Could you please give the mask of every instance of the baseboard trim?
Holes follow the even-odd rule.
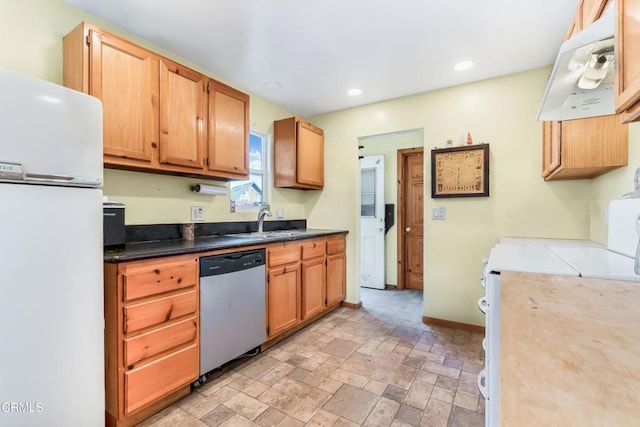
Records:
[[[394,290],[398,289],[397,286],[397,285],[386,284],[385,287],[386,289],[390,289]]]
[[[482,334],[485,334],[485,327],[477,325],[469,324],[442,319],[425,316],[423,316],[422,321],[426,324],[430,324],[469,331]]]
[[[352,303],[344,301],[340,304],[344,307],[352,309],[358,309],[362,308],[362,303],[361,301],[357,303]]]

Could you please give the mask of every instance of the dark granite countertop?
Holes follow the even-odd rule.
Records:
[[[166,256],[212,251],[222,249],[233,249],[245,246],[266,245],[271,243],[298,240],[329,235],[347,233],[346,230],[301,229],[276,230],[268,231],[260,235],[254,232],[205,236],[197,237],[193,240],[185,240],[181,238],[161,240],[139,241],[127,243],[123,249],[109,250],[104,251],[104,262],[114,263]]]

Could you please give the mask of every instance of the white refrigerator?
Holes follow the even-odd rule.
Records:
[[[0,69],[0,426],[104,426],[104,339],[102,245],[102,105],[96,98],[47,82]]]

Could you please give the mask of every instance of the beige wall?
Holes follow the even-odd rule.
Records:
[[[0,66],[57,83],[62,84],[62,37],[84,20],[95,24],[215,78],[213,73],[107,23],[59,0],[0,0]],[[104,193],[112,199],[124,202],[126,206],[126,224],[136,224],[190,222],[190,206],[196,205],[205,207],[205,221],[255,220],[255,213],[229,213],[229,197],[197,195],[189,190],[190,185],[203,180],[113,170],[105,170]],[[251,128],[272,135],[274,121],[294,114],[256,96],[251,96],[250,117]],[[301,191],[277,189],[272,192],[271,204],[274,211],[282,208],[285,218],[306,218],[305,205],[311,194]]]
[[[344,211],[339,215],[350,228],[357,230],[357,195],[359,191],[359,176],[356,156],[358,137],[423,128],[425,150],[443,146],[448,138],[457,141],[470,130],[475,142],[490,143],[490,198],[430,199],[429,183],[425,183],[425,218],[434,206],[446,207],[446,221],[425,220],[425,293],[425,316],[483,325],[484,319],[477,309],[476,301],[483,294],[478,282],[482,271],[481,261],[501,236],[522,236],[588,239],[590,235],[590,209],[593,193],[591,181],[544,182],[541,177],[541,123],[536,121],[537,108],[546,83],[549,69],[544,68],[466,85],[459,86],[315,117],[313,123],[325,129],[327,152],[343,151],[345,160],[340,165],[344,194],[334,200],[329,192],[323,205],[339,204]],[[349,298],[357,298],[359,294],[356,284],[352,279],[348,292]],[[310,209],[310,218],[315,218],[324,209]],[[430,164],[425,163],[425,176],[430,177]],[[350,262],[351,269],[356,270],[357,266]]]
[[[358,151],[362,156],[382,154],[385,158],[384,175],[384,203],[392,203],[396,205],[396,210],[395,214],[397,215],[397,150],[405,148],[422,147],[424,144],[424,135],[422,129],[416,129],[407,131],[359,138],[359,144],[364,147]],[[397,285],[397,255],[398,251],[397,242],[397,225],[398,221],[396,217],[393,227],[391,227],[385,236],[385,268],[386,284],[391,285]]]

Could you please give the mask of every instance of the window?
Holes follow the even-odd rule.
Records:
[[[230,184],[230,196],[231,212],[237,211],[256,210],[263,204],[267,202],[266,192],[267,186],[267,167],[267,135],[251,130],[249,137],[249,170],[250,168],[249,180],[243,181],[232,181]]]
[[[374,168],[361,169],[361,217],[375,217],[376,187],[376,169]]]

